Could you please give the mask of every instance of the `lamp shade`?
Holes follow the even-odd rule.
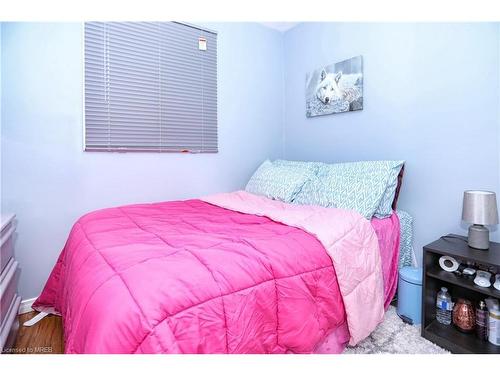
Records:
[[[474,190],[464,191],[463,203],[462,220],[469,223],[481,225],[491,225],[498,224],[498,215],[496,197],[495,192]]]

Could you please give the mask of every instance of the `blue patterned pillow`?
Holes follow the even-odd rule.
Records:
[[[397,210],[396,212],[398,216],[400,223],[400,249],[399,264],[399,268],[406,266],[414,266],[413,236],[413,219],[411,215],[405,211]]]
[[[269,198],[278,200],[289,203],[293,200],[302,187],[310,178],[314,176],[313,172],[306,168],[297,168],[296,166],[282,165],[276,165],[267,159],[257,170],[250,179],[245,189],[247,191],[254,194],[263,195]]]
[[[319,162],[296,161],[294,161],[280,159],[276,159],[278,160],[273,161],[273,164],[277,166],[286,166],[299,169],[301,170],[306,169],[316,174],[321,166],[325,165],[325,163]]]
[[[386,207],[386,202],[390,197],[390,191],[386,198],[389,181],[393,174],[393,170],[396,164],[402,165],[402,162],[384,161],[343,163],[320,166],[317,176],[308,181],[294,199],[294,203],[319,205],[326,207],[336,207],[356,210],[366,218],[371,219],[382,202]],[[393,198],[396,185],[391,193]]]
[[[387,187],[379,205],[374,215],[378,218],[384,218],[390,216],[392,213],[392,204],[394,200],[395,194],[396,189],[398,184],[398,176],[405,161],[383,161],[378,163],[380,168],[385,168],[389,170],[389,174],[388,178]]]

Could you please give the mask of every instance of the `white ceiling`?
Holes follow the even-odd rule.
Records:
[[[300,23],[296,22],[263,22],[260,24],[262,24],[267,27],[277,30],[281,32],[284,32],[294,27]]]

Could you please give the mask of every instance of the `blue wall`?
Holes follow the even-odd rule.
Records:
[[[42,23],[2,23],[2,92],[2,211],[16,212],[18,219],[18,237],[16,255],[22,267],[20,288],[23,299],[38,295],[63,246],[72,225],[79,216],[94,209],[131,203],[159,201],[202,196],[210,193],[235,190],[243,187],[249,176],[263,159],[282,157],[283,69],[282,35],[258,24],[226,23],[207,25],[219,32],[218,79],[218,105],[219,154],[145,154],[90,153],[82,151],[82,28],[80,24]]]
[[[1,127],[2,121],[1,123],[2,117],[1,115],[2,111],[2,22],[0,22],[0,137],[1,135],[2,125]],[[0,195],[0,199],[1,201],[1,197]],[[1,188],[0,190],[1,192]]]
[[[465,232],[466,226],[460,223],[462,190],[470,188],[490,189],[500,192],[500,24],[301,24],[284,34],[250,23],[211,23],[205,25],[219,31],[219,153],[214,155],[86,153],[82,151],[82,32],[80,24],[42,23],[3,23],[0,28],[1,59],[1,145],[2,211],[14,211],[18,216],[17,256],[22,266],[21,291],[23,298],[35,297],[41,289],[76,219],[84,213],[99,208],[130,203],[179,199],[241,188],[258,164],[265,158],[287,157],[293,159],[336,161],[371,159],[407,159],[407,167],[400,204],[415,217],[415,250],[420,254],[422,245],[447,232]],[[364,56],[365,98],[363,111],[306,119],[304,99],[305,76],[311,69],[360,54]],[[500,239],[498,231],[492,238]]]
[[[466,226],[461,224],[461,200],[464,189],[490,189],[500,193],[499,181],[499,30],[497,24],[416,24],[316,23],[299,25],[285,34],[285,153],[287,158],[308,160],[339,161],[378,159],[406,159],[407,165],[399,207],[413,214],[415,222],[415,249],[419,257],[423,245],[448,232],[465,233]],[[318,117],[310,119],[305,118],[304,89],[306,72],[357,55],[364,55],[364,107],[362,111]],[[492,238],[500,238],[496,232]]]

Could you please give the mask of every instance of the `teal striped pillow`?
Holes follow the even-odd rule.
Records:
[[[321,166],[325,165],[325,163],[319,162],[297,161],[286,160],[280,159],[276,159],[278,160],[273,161],[273,164],[277,166],[285,166],[295,168],[300,170],[305,169],[306,169],[316,174]]]
[[[302,187],[308,180],[314,176],[314,172],[306,168],[297,168],[296,166],[275,164],[266,159],[253,175],[247,184],[245,190],[251,193],[265,196],[269,198],[289,203],[293,200]]]
[[[382,217],[390,215],[392,211],[392,202],[397,184],[397,176],[402,165],[403,161],[367,161],[365,162],[339,163],[320,166],[317,176],[307,181],[294,200],[294,203],[316,205],[327,207],[336,207],[356,210],[368,219],[376,215]]]
[[[387,161],[383,162],[380,162],[382,167],[389,171],[387,186],[384,194],[374,215],[378,218],[384,218],[390,216],[392,213],[392,205],[395,197],[395,193],[397,188],[398,182],[398,177],[401,170],[405,162],[403,161]]]

